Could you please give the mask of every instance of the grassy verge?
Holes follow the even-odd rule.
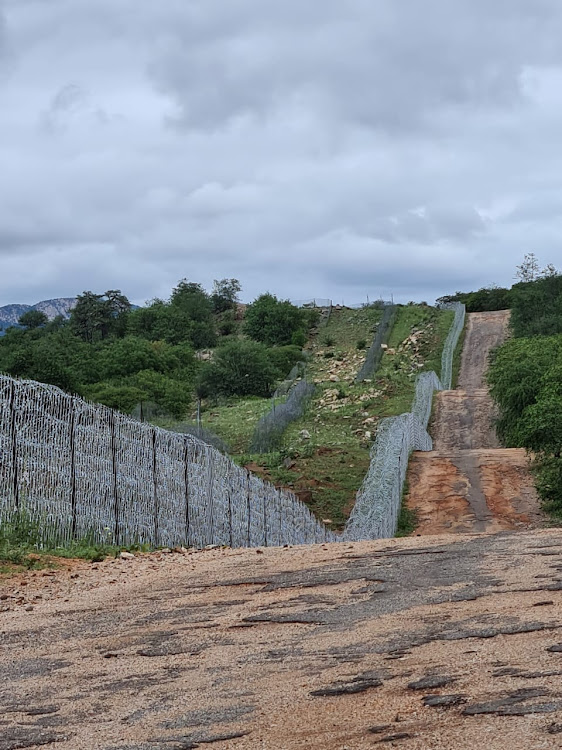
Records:
[[[418,512],[414,509],[410,509],[405,502],[409,492],[409,486],[406,480],[403,490],[401,505],[398,519],[397,530],[395,536],[398,538],[406,537],[412,534],[418,526]]]
[[[15,513],[0,525],[0,575],[9,575],[28,570],[36,569],[55,568],[59,566],[61,559],[81,559],[96,562],[112,556],[116,557],[123,551],[148,551],[149,547],[142,545],[134,545],[126,547],[119,547],[96,543],[86,539],[73,541],[64,546],[49,545],[41,542],[41,533],[39,524],[31,520],[25,512]]]
[[[466,320],[456,348],[454,353],[453,362],[452,386],[453,390],[457,388],[460,374],[462,360],[462,356],[466,335]]]

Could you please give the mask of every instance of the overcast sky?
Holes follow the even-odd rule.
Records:
[[[562,1],[556,0],[157,0],[0,0],[0,305],[119,288],[137,303],[167,294],[183,276],[210,288],[214,278],[240,278],[245,301],[267,290],[286,298],[328,297],[349,303],[379,296],[431,301],[442,294],[497,283],[511,285],[516,263],[530,250],[544,263],[562,264]]]

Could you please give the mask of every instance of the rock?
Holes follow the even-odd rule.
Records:
[[[423,700],[424,705],[430,707],[437,707],[446,708],[462,704],[467,702],[466,696],[459,694],[453,694],[449,695],[429,695],[424,697]]]
[[[205,548],[205,550],[212,550],[219,549],[220,547],[220,545],[214,544],[210,544],[212,545],[207,545]]]
[[[32,612],[34,609],[34,607],[30,605],[26,607],[25,606],[25,611],[30,612]]]
[[[126,551],[124,551],[120,553],[119,558],[125,560],[129,560],[134,559],[135,555],[131,553]]]
[[[339,377],[335,375],[331,375],[329,379],[332,382],[340,382],[340,378]]]
[[[299,438],[302,440],[309,440],[311,439],[311,435],[309,431],[305,429],[304,429],[299,432]]]
[[[408,688],[412,690],[419,690],[434,689],[444,687],[456,681],[455,679],[449,676],[429,675],[408,684]]]

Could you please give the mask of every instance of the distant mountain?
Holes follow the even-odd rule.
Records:
[[[70,312],[76,303],[76,298],[58,298],[40,302],[34,305],[16,304],[7,305],[0,308],[0,333],[12,326],[17,326],[20,317],[26,312],[30,310],[37,310],[44,313],[50,321],[60,315],[67,320],[70,316]]]

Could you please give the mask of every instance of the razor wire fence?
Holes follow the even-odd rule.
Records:
[[[379,367],[384,351],[383,346],[387,341],[395,321],[397,313],[397,306],[391,305],[385,307],[382,319],[378,325],[374,340],[366,355],[363,365],[355,379],[356,384],[362,382],[373,375]]]
[[[5,523],[21,512],[40,528],[43,544],[65,544],[73,539],[86,538],[92,542],[120,545],[139,543],[163,546],[224,544],[233,547],[271,546],[331,541],[336,538],[293,493],[277,488],[233,463],[230,459],[192,435],[169,432],[67,394],[52,386],[0,376],[0,523]]]
[[[298,380],[290,391],[285,402],[277,405],[274,403],[272,409],[261,418],[256,426],[252,440],[251,449],[252,453],[267,453],[276,449],[279,445],[283,435],[288,426],[302,416],[308,403],[315,392],[315,385],[305,380]]]
[[[410,454],[415,450],[432,451],[433,444],[427,429],[432,409],[433,395],[436,390],[444,390],[444,384],[451,385],[454,353],[464,326],[466,310],[464,305],[457,303],[448,309],[454,309],[455,316],[445,343],[442,358],[442,380],[433,372],[422,373],[417,377],[415,395],[411,413],[385,419],[380,424],[371,451],[370,467],[356,498],[356,502],[343,533],[343,540],[360,540],[393,537],[396,531]]]
[[[460,303],[451,303],[440,306],[442,310],[453,310],[455,314],[454,320],[445,343],[442,356],[441,382],[443,390],[450,390],[452,386],[454,356],[459,339],[464,328],[466,316],[466,306]]]

